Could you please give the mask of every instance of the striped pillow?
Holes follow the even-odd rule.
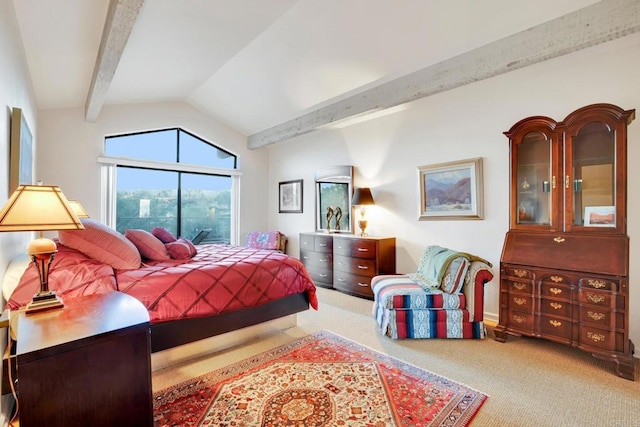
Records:
[[[471,263],[466,257],[456,257],[451,262],[446,270],[441,283],[441,291],[452,294],[460,293],[465,282],[466,274]]]

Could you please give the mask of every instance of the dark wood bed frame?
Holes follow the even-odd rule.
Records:
[[[293,314],[309,309],[309,301],[306,293],[298,293],[258,306],[202,318],[184,319],[158,323],[151,325],[151,349],[152,353],[236,330]]]

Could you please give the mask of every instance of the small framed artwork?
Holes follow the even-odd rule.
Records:
[[[585,206],[584,224],[585,226],[596,227],[616,227],[615,206]]]
[[[12,108],[11,125],[10,152],[9,194],[12,194],[19,185],[25,184],[29,185],[33,183],[33,175],[32,162],[33,160],[32,135],[20,108]]]
[[[279,183],[279,213],[303,213],[303,179],[299,180],[285,181]]]
[[[483,219],[483,191],[482,158],[474,158],[465,160],[443,163],[418,167],[419,186],[419,220],[472,219]]]

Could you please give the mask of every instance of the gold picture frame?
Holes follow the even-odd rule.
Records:
[[[33,145],[31,132],[20,108],[15,107],[12,109],[11,124],[10,153],[9,195],[13,193],[19,185],[26,184],[33,184]]]
[[[482,157],[424,166],[418,166],[419,190],[419,220],[479,219],[483,219],[483,184]]]

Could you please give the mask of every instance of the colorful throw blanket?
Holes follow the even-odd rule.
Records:
[[[427,247],[421,258],[417,272],[407,275],[413,280],[425,289],[428,290],[440,289],[444,292],[453,293],[458,293],[462,289],[467,271],[472,261],[479,261],[483,262],[489,266],[492,264],[487,261],[474,255],[445,248],[435,245]]]

